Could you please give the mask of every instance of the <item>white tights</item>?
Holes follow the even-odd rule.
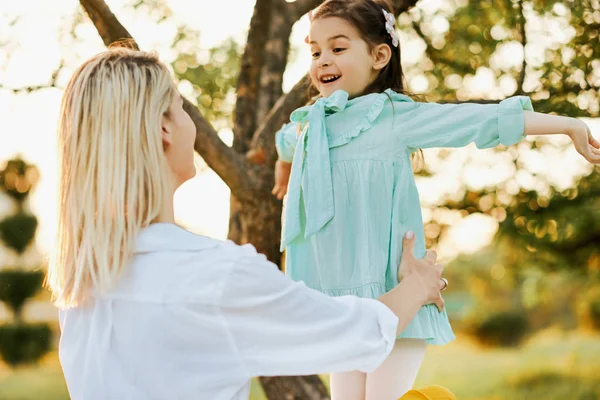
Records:
[[[368,374],[358,371],[331,374],[330,379],[331,400],[397,400],[412,388],[425,354],[426,346],[425,340],[419,339],[397,339],[394,348],[388,357],[378,369]]]

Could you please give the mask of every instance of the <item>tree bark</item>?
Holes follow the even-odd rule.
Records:
[[[278,377],[261,377],[260,380],[262,386],[269,389],[267,396],[269,400],[329,400],[330,398],[326,387],[317,375],[308,376],[288,377],[284,378]]]
[[[298,104],[305,104],[308,99],[308,92],[310,84],[310,77],[306,74],[294,87],[291,91],[280,98],[263,120],[263,122],[258,128],[253,138],[252,147],[253,151],[264,154],[264,159],[263,161],[265,165],[272,168],[275,163],[277,156],[275,149],[275,137],[274,132],[278,131],[285,123],[289,122],[290,115],[298,106]]]
[[[120,41],[127,40],[134,49],[139,49],[137,44],[130,34],[122,25],[110,10],[103,0],[80,0],[80,3],[85,10],[95,26],[105,45],[108,46],[115,42]]]
[[[236,91],[236,103],[234,113],[234,141],[233,148],[238,152],[246,152],[251,138],[256,126],[256,105],[261,94],[260,86],[261,67],[264,61],[265,45],[268,37],[271,15],[271,0],[257,0],[251,21],[246,45],[242,59]]]

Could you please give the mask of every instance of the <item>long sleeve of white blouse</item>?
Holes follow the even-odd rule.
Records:
[[[332,298],[308,288],[302,283],[292,281],[278,270],[276,266],[254,250],[253,246],[244,246],[244,250],[233,267],[225,284],[221,299],[222,315],[233,343],[239,353],[240,360],[251,376],[297,375],[358,370],[369,372],[377,368],[385,359],[393,347],[395,339],[398,319],[388,308],[376,300],[362,299],[352,296]]]

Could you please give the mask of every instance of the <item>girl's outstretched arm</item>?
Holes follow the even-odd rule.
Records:
[[[529,97],[517,96],[507,99],[497,104],[477,104],[473,103],[453,104],[421,103],[402,103],[396,115],[394,128],[401,142],[409,148],[456,147],[462,147],[474,142],[478,148],[489,148],[501,145],[510,146],[520,141],[524,136],[524,112],[533,110]]]
[[[534,112],[529,98],[524,96],[515,96],[496,104],[477,104],[471,103],[453,104],[417,103],[399,117],[394,128],[398,134],[400,139],[408,148],[459,147],[474,143],[480,148],[490,148],[501,144],[507,146],[513,145],[527,135],[567,134],[571,139],[577,151],[592,164],[600,164],[600,142],[592,136],[589,127],[583,122],[575,118],[551,115]]]
[[[569,136],[573,142],[576,150],[589,162],[595,164],[600,164],[600,142],[593,137],[589,128],[583,121],[573,118],[546,114],[529,111],[524,111],[524,135],[538,135],[565,134]]]

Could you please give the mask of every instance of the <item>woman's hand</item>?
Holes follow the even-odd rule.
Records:
[[[281,160],[277,160],[275,167],[275,185],[271,193],[276,196],[280,201],[284,197],[287,192],[289,180],[291,169],[292,164]]]
[[[443,270],[443,266],[435,263],[437,256],[434,252],[428,252],[425,258],[421,260],[414,257],[414,245],[415,237],[414,233],[410,232],[403,238],[403,249],[402,260],[399,267],[399,275],[402,279],[398,285],[377,299],[389,308],[398,318],[397,334],[401,334],[422,306],[432,303],[436,305],[440,313],[444,310],[444,302],[440,292],[446,287],[446,283],[441,277]]]
[[[403,248],[402,257],[398,272],[398,276],[399,280],[410,281],[412,285],[418,286],[419,291],[424,297],[423,304],[435,304],[441,313],[444,309],[445,303],[441,295],[441,289],[445,288],[445,283],[441,279],[444,266],[435,263],[437,256],[436,251],[428,251],[423,259],[415,259],[414,254],[415,237],[414,233],[410,232],[403,238]]]
[[[589,127],[583,121],[573,118],[572,117],[569,126],[567,130],[567,134],[571,139],[577,152],[583,156],[588,161],[593,164],[600,164],[600,142],[593,137]]]

